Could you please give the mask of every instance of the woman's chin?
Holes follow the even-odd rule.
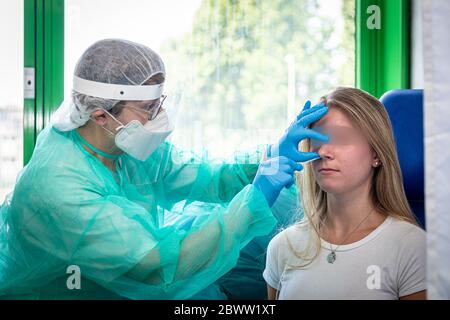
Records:
[[[334,194],[339,194],[343,192],[344,192],[343,187],[338,185],[335,183],[328,181],[321,181],[323,182],[318,182],[318,184],[323,191],[327,193]]]

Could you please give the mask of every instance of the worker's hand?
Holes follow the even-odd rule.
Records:
[[[309,125],[319,120],[328,112],[328,108],[322,103],[311,108],[311,103],[309,100],[305,105],[303,111],[297,116],[296,120],[292,123],[278,143],[271,145],[269,149],[268,156],[269,158],[274,157],[279,157],[281,156],[286,157],[296,162],[304,162],[319,158],[321,157],[315,152],[303,152],[299,151],[299,143],[303,140],[308,138],[328,142],[329,138],[325,135],[319,133],[311,129],[307,128]]]
[[[259,167],[254,180],[253,185],[263,193],[268,203],[269,207],[271,207],[278,197],[281,191],[285,187],[290,187],[294,182],[294,172],[303,170],[303,166],[285,157],[275,157],[260,163]]]

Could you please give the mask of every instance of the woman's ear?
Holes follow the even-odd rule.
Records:
[[[93,121],[99,125],[102,126],[106,125],[107,121],[107,116],[105,111],[100,109],[97,109],[91,113],[91,117],[92,121]]]
[[[374,154],[372,162],[372,166],[375,167],[375,168],[380,166],[381,165],[381,161],[380,160],[376,154]]]

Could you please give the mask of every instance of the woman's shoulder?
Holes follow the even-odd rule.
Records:
[[[310,236],[310,228],[308,223],[304,222],[298,222],[282,230],[277,234],[273,237],[269,244],[269,248],[281,250],[291,247],[300,250],[305,247],[307,243]]]
[[[424,255],[426,250],[426,232],[417,225],[407,221],[391,216],[388,219],[390,220],[386,228],[382,238],[383,245],[388,245],[392,249],[396,248],[397,251],[403,255],[412,256],[419,255]]]
[[[389,216],[390,222],[388,230],[389,229],[391,234],[396,235],[399,241],[406,237],[412,238],[423,239],[425,242],[426,233],[421,227],[408,221],[403,220],[393,216]]]

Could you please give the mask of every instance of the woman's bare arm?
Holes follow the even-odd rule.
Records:
[[[428,291],[424,290],[413,294],[401,297],[400,296],[400,300],[427,300],[427,292]]]
[[[268,300],[276,300],[278,294],[278,290],[277,290],[273,288],[269,285],[267,285],[268,295]]]

